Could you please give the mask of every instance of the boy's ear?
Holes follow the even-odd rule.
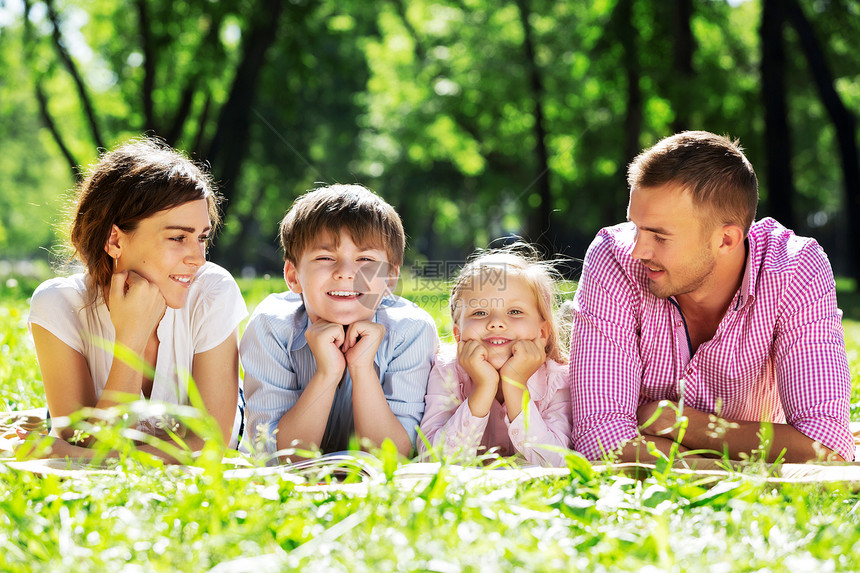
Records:
[[[400,267],[390,266],[388,276],[386,280],[386,287],[387,291],[386,294],[394,293],[399,279]]]
[[[284,278],[289,290],[297,294],[301,294],[302,289],[297,276],[297,268],[295,264],[288,260],[284,264]]]
[[[122,250],[122,240],[126,234],[119,229],[117,225],[112,225],[111,229],[104,248],[107,254],[112,258],[116,259],[120,257]]]

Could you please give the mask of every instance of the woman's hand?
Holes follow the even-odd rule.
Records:
[[[150,337],[157,327],[166,309],[166,302],[158,287],[134,271],[116,272],[112,277],[109,294],[109,311],[116,333],[116,340],[142,355]]]

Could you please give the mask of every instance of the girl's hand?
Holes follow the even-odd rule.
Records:
[[[341,348],[345,355],[347,364],[352,368],[373,368],[374,359],[386,331],[383,325],[370,321],[357,321],[347,328],[344,341]]]
[[[341,378],[346,367],[346,359],[341,348],[346,338],[343,325],[332,323],[322,320],[318,320],[309,326],[305,333],[305,337],[317,364],[317,370],[327,379]]]
[[[492,388],[494,395],[498,385],[499,379],[499,373],[488,360],[488,352],[482,342],[477,340],[462,340],[458,342],[458,350],[457,354],[458,362],[462,368],[466,371],[476,388]]]
[[[513,343],[511,356],[500,369],[501,378],[503,383],[516,383],[525,387],[527,381],[547,360],[545,351],[546,340],[543,336],[533,340],[518,340]]]
[[[157,327],[166,309],[166,302],[158,287],[134,271],[121,271],[112,276],[109,295],[109,304],[110,316],[116,332],[116,339],[132,349],[142,353],[150,337]]]

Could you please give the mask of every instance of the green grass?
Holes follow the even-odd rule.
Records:
[[[119,474],[62,479],[52,476],[41,478],[0,465],[0,571],[205,571],[220,564],[223,571],[545,571],[568,570],[609,571],[860,571],[860,497],[842,486],[775,485],[754,479],[737,477],[719,481],[668,474],[639,481],[618,475],[592,475],[588,470],[573,471],[570,477],[496,486],[462,481],[445,469],[428,483],[408,492],[390,480],[350,494],[349,490],[308,492],[277,476],[225,480],[218,462],[202,459],[199,471],[156,465],[129,451]],[[5,409],[31,408],[43,404],[41,384],[26,326],[27,301],[19,294],[0,293],[0,379]],[[280,279],[242,284],[251,307],[270,292],[282,290]],[[860,363],[860,322],[844,321],[853,372]],[[427,290],[426,306],[437,319],[446,317],[443,292]],[[858,419],[858,385],[855,378],[852,417]],[[415,296],[417,289],[404,289],[404,295]]]

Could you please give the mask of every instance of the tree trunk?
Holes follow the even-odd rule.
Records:
[[[809,65],[818,92],[835,128],[839,147],[844,180],[845,203],[849,222],[848,229],[851,270],[852,275],[860,281],[860,225],[857,224],[860,219],[860,168],[856,135],[856,118],[844,104],[834,86],[834,81],[821,46],[816,37],[812,27],[796,0],[786,0],[788,17],[797,32],[800,43]]]
[[[256,11],[257,16],[243,33],[243,53],[227,100],[220,112],[215,134],[205,156],[212,164],[225,200],[221,207],[225,218],[230,208],[230,202],[234,197],[242,165],[245,159],[250,137],[250,116],[257,91],[259,77],[265,61],[266,53],[275,41],[284,6],[283,0],[263,0]],[[240,266],[242,254],[233,248],[233,260],[227,261],[228,266]],[[213,259],[219,254],[215,248],[211,251]]]
[[[618,34],[623,50],[622,59],[626,81],[626,108],[624,122],[623,149],[624,168],[621,169],[621,182],[619,189],[626,189],[626,167],[638,154],[641,149],[640,140],[643,122],[642,95],[640,84],[641,72],[637,48],[638,33],[633,21],[633,0],[620,0],[616,10],[619,25]],[[617,221],[627,203],[627,192],[617,196],[610,206],[612,215],[606,221]]]
[[[56,52],[63,63],[75,84],[79,99],[83,108],[85,117],[96,147],[104,148],[105,144],[96,117],[92,102],[82,77],[75,63],[67,49],[61,35],[59,18],[54,7],[53,0],[46,1],[47,12],[52,25],[52,38]]]
[[[529,22],[530,16],[530,11],[526,0],[517,0],[524,37],[523,44],[529,76],[529,85],[534,105],[534,113],[535,117],[534,128],[536,163],[536,178],[533,184],[536,188],[540,199],[540,204],[530,218],[529,231],[530,240],[539,243],[548,255],[555,250],[553,238],[550,234],[552,207],[553,202],[549,177],[548,152],[546,145],[546,133],[544,115],[544,103],[545,91],[535,53],[532,29]]]
[[[674,0],[673,13],[673,35],[674,43],[673,60],[674,78],[673,85],[674,99],[673,104],[675,115],[672,126],[674,131],[679,132],[690,129],[690,110],[691,96],[689,92],[694,76],[693,64],[694,40],[691,28],[691,22],[693,10],[692,0]]]
[[[766,175],[768,194],[768,213],[790,229],[796,224],[792,200],[794,193],[791,165],[792,160],[790,134],[787,117],[787,109],[784,77],[785,73],[785,60],[783,31],[786,14],[784,0],[764,0],[760,32],[762,48],[761,72],[762,76],[762,92],[765,115],[765,131]]]

